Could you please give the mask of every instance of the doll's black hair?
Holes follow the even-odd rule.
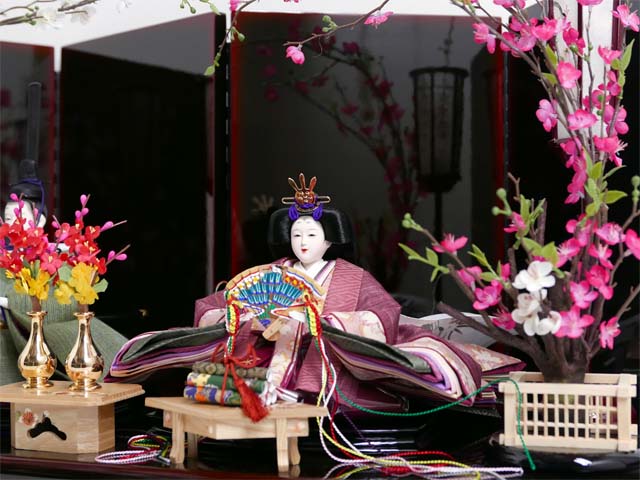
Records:
[[[46,219],[45,191],[43,182],[37,177],[36,164],[34,160],[25,159],[20,162],[19,169],[19,175],[20,179],[17,183],[10,185],[9,191],[9,195],[14,194],[26,202],[30,202],[38,211],[38,218],[36,218],[36,225],[39,218],[43,215]],[[7,202],[13,201],[8,198]]]
[[[326,239],[332,244],[324,256],[325,260],[341,258],[351,261],[355,261],[355,245],[352,225],[348,216],[342,211],[331,208],[324,208],[319,221],[323,228]],[[291,229],[294,222],[289,216],[289,208],[284,208],[274,211],[269,220],[267,242],[271,251],[275,258],[288,257],[295,257],[291,248]]]

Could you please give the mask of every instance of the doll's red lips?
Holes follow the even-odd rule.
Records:
[[[305,253],[309,250],[308,249],[304,248],[300,250],[304,253]]]

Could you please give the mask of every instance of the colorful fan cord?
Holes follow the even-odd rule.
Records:
[[[168,456],[171,446],[171,442],[166,438],[158,435],[138,435],[131,437],[128,441],[128,445],[132,450],[110,452],[99,455],[95,457],[95,461],[99,463],[116,464],[129,464],[144,463],[151,460],[154,460],[164,464],[170,464],[170,460]]]
[[[421,416],[449,408],[462,402],[501,381],[510,381],[515,384],[518,394],[518,419],[520,418],[521,396],[517,383],[507,378],[495,380],[459,400],[426,411],[411,413],[399,413],[375,411],[361,406],[346,397],[337,387],[335,369],[328,358],[323,340],[320,319],[316,309],[309,301],[306,310],[308,328],[314,338],[315,346],[318,350],[322,359],[322,386],[317,401],[318,406],[324,406],[331,412],[328,418],[331,434],[330,436],[323,427],[324,419],[320,417],[316,418],[319,430],[320,441],[326,454],[339,464],[326,477],[332,476],[338,468],[351,467],[348,472],[339,474],[341,479],[369,469],[375,469],[386,475],[402,476],[407,475],[425,476],[432,479],[434,475],[440,476],[463,475],[474,475],[476,479],[489,478],[510,478],[523,475],[523,469],[516,467],[485,467],[471,466],[455,461],[448,453],[437,451],[418,451],[404,452],[381,456],[371,456],[360,451],[345,437],[335,424],[334,418],[339,402],[338,398],[334,398],[336,390],[341,399],[350,406],[371,414],[387,416]],[[521,426],[518,421],[518,431],[532,471],[536,468],[522,437]],[[424,460],[418,459],[408,459],[404,457],[423,457],[429,454],[446,458]],[[333,454],[327,445],[327,441],[339,450],[345,457],[339,457]],[[334,399],[333,408],[329,408],[331,404],[331,399]]]

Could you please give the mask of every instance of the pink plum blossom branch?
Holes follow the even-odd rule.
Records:
[[[515,336],[491,326],[493,322],[485,320],[485,324],[482,324],[464,314],[455,308],[441,301],[438,305],[438,310],[450,316],[461,323],[470,327],[500,342],[518,349],[526,353],[533,358],[543,358],[543,352],[537,344],[522,337]]]
[[[618,310],[614,316],[619,318],[628,310],[630,305],[633,301],[640,293],[640,284],[637,284],[630,292],[627,298]]]
[[[224,37],[219,44],[212,64],[205,70],[205,75],[213,75],[218,66],[223,51],[228,41],[232,41],[237,37],[240,41],[244,41],[244,35],[237,31],[237,24],[238,14],[254,3],[259,0],[248,0],[244,1],[231,1],[232,19],[230,26],[226,29]],[[384,0],[378,5],[365,14],[348,23],[337,25],[328,16],[330,27],[325,27],[326,31],[319,33],[314,32],[308,37],[300,41],[285,41],[282,46],[295,46],[299,48],[305,44],[312,41],[330,37],[340,30],[354,27],[365,22],[369,17],[382,9],[391,0]],[[189,6],[190,12],[196,14],[196,9],[190,5],[189,0],[181,0],[181,8],[185,5]],[[210,5],[212,10],[218,14],[220,13],[213,5],[210,0],[199,0]],[[303,58],[300,63],[304,62]]]
[[[534,56],[528,52],[523,51],[509,39],[505,38],[501,31],[496,28],[496,25],[500,25],[508,31],[514,33],[506,24],[500,22],[481,6],[473,7],[464,0],[452,0],[452,2],[463,10],[477,22],[486,25],[493,35],[499,40],[506,45],[528,64],[534,74],[538,79],[550,98],[554,97],[554,86],[546,79],[538,61]],[[565,128],[572,139],[577,138],[581,133],[576,133],[570,129],[566,119],[571,111],[568,106],[572,101],[568,92],[563,89],[557,88],[555,91],[562,95],[558,102],[563,112],[563,116],[559,116],[558,120]],[[516,8],[506,8],[509,12],[523,22],[528,23],[528,18],[522,9]],[[549,61],[545,54],[545,62],[550,70],[550,73],[557,78],[557,73],[555,68]],[[476,9],[480,10],[490,19],[488,21],[482,18],[475,13]],[[544,52],[544,48],[538,39],[535,44]],[[583,145],[586,145],[585,138],[581,138]]]
[[[236,27],[238,19],[238,14],[254,3],[255,3],[259,0],[245,0],[241,6],[231,12],[232,20],[230,25],[226,30],[223,38],[217,47],[216,53],[214,57],[213,62],[205,71],[205,75],[213,75],[218,66],[224,49],[228,41],[233,40],[236,36],[240,41],[244,40],[244,35],[237,31]],[[194,9],[191,7],[191,12],[195,13]],[[187,0],[182,0],[185,2],[188,4]]]
[[[341,25],[334,25],[325,32],[319,33],[313,33],[308,37],[300,41],[287,41],[283,43],[283,46],[301,46],[309,42],[332,36],[338,31],[343,29],[352,28],[364,22],[372,15],[376,12],[380,11],[391,0],[384,0],[379,4],[368,12],[352,21]]]

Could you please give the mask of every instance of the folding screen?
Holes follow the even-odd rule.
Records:
[[[64,48],[62,54],[61,97],[61,158],[62,210],[65,216],[72,216],[82,193],[90,194],[91,222],[128,220],[126,224],[104,234],[103,249],[115,249],[131,243],[128,261],[113,266],[108,275],[110,286],[95,307],[103,318],[112,315],[121,320],[115,327],[127,334],[169,327],[191,325],[194,301],[213,290],[213,242],[214,209],[219,206],[214,197],[220,193],[214,187],[217,175],[225,176],[214,166],[225,164],[224,138],[218,132],[225,125],[215,117],[219,107],[217,95],[224,82],[202,75],[213,57],[218,34],[223,31],[224,19],[210,14],[125,33]],[[131,316],[141,321],[126,322]],[[215,224],[222,228],[224,218]]]

